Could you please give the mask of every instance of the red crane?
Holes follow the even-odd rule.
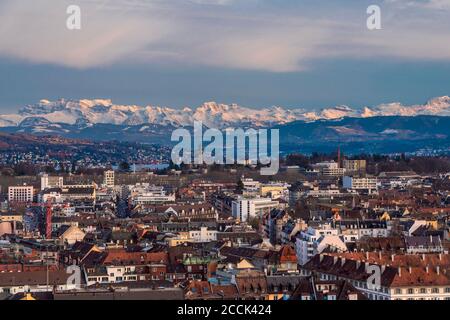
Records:
[[[51,239],[52,227],[51,221],[52,219],[52,206],[51,201],[49,201],[47,202],[46,211],[46,223],[45,225],[46,239]]]

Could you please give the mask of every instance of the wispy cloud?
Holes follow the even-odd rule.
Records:
[[[450,0],[415,1],[411,0],[387,0],[382,2],[383,30],[370,32],[365,27],[366,14],[364,4],[346,5],[344,1],[338,0],[333,6],[338,14],[333,15],[325,6],[306,0],[304,6],[287,1],[283,4],[270,0],[91,0],[66,1],[43,0],[30,2],[26,0],[3,0],[0,5],[0,55],[29,61],[33,63],[48,63],[77,68],[88,68],[119,63],[172,63],[279,72],[299,71],[309,67],[314,60],[341,57],[394,57],[430,60],[441,59],[450,61],[449,20],[436,10],[420,11],[420,5],[436,9],[449,7]],[[70,31],[65,28],[66,7],[76,1],[82,10],[82,31]],[[409,12],[404,12],[406,4]]]

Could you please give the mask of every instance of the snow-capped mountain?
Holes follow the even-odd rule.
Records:
[[[347,106],[339,106],[313,111],[309,111],[302,109],[287,109],[277,106],[261,109],[255,109],[244,107],[234,104],[220,104],[213,102],[205,103],[195,109],[188,108],[178,109],[166,107],[126,105],[116,105],[110,100],[99,99],[89,100],[70,100],[62,99],[55,101],[42,100],[38,103],[22,107],[17,114],[0,115],[0,127],[35,126],[43,127],[50,124],[65,124],[86,127],[96,124],[104,124],[125,125],[129,126],[150,124],[175,127],[192,125],[193,121],[202,121],[205,126],[219,128],[245,126],[269,126],[289,123],[298,120],[309,122],[319,120],[328,120],[341,119],[346,117],[365,118],[380,116],[408,116],[427,115],[450,116],[450,96],[445,96],[432,99],[423,105],[406,106],[399,103],[382,104],[374,107],[364,107],[360,109],[353,109]]]

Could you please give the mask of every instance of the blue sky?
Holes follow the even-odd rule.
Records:
[[[198,105],[205,101],[236,103],[251,107],[279,106],[312,108],[344,104],[356,107],[396,101],[407,104],[422,103],[434,96],[450,95],[450,0],[336,0],[332,1],[288,0],[60,0],[2,0],[0,4],[0,113],[13,112],[22,105],[45,99],[70,98],[112,98],[115,103],[181,107]],[[382,30],[369,31],[366,27],[366,7],[371,4],[379,4],[382,10]],[[71,3],[81,7],[82,30],[70,31],[66,28],[66,8]]]

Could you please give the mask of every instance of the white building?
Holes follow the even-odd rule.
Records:
[[[43,174],[41,177],[41,190],[44,190],[50,188],[62,188],[64,184],[63,179],[64,181],[63,177],[55,176],[50,176],[47,174]]]
[[[43,271],[7,272],[0,272],[0,293],[12,294],[25,293],[50,292],[54,290],[59,290],[63,291],[77,289],[77,284],[67,280],[71,274],[65,272],[67,270],[49,271],[48,274],[45,270]]]
[[[332,226],[338,230],[340,234],[344,239],[345,242],[354,242],[359,240],[364,237],[376,238],[379,237],[388,237],[390,234],[390,230],[387,225],[386,221],[372,220],[340,220],[332,223]]]
[[[115,174],[113,170],[109,170],[104,172],[104,179],[103,184],[107,187],[114,187],[115,183]]]
[[[244,190],[250,192],[259,192],[259,191],[261,184],[259,181],[256,181],[251,178],[242,178],[241,181],[243,185]]]
[[[378,186],[378,182],[376,177],[356,177],[344,176],[343,179],[343,188],[347,189],[356,190],[377,190]]]
[[[262,217],[266,213],[270,212],[271,209],[278,207],[279,203],[278,201],[275,201],[270,198],[239,198],[232,202],[232,213],[233,217],[238,219],[244,222],[251,218],[258,216],[258,217]]]
[[[32,202],[33,200],[33,186],[29,186],[23,185],[25,186],[12,186],[8,187],[8,201],[11,202]]]
[[[144,183],[146,184],[136,184],[135,186],[131,186],[131,190],[130,194],[131,202],[134,206],[135,205],[160,204],[174,202],[175,200],[175,194],[167,194],[163,187],[156,186]]]
[[[211,230],[206,227],[202,227],[198,230],[190,230],[189,233],[189,239],[193,242],[201,242],[199,243],[215,241],[217,240],[217,230]]]
[[[327,248],[331,248],[338,252],[343,252],[347,251],[347,246],[338,234],[338,230],[333,228],[328,223],[316,228],[310,227],[305,231],[301,231],[296,238],[296,253],[299,265],[303,265],[309,261],[313,257]]]
[[[340,168],[337,162],[333,161],[327,161],[318,163],[312,165],[313,169],[317,170],[324,176],[342,176],[346,173],[344,168]]]

